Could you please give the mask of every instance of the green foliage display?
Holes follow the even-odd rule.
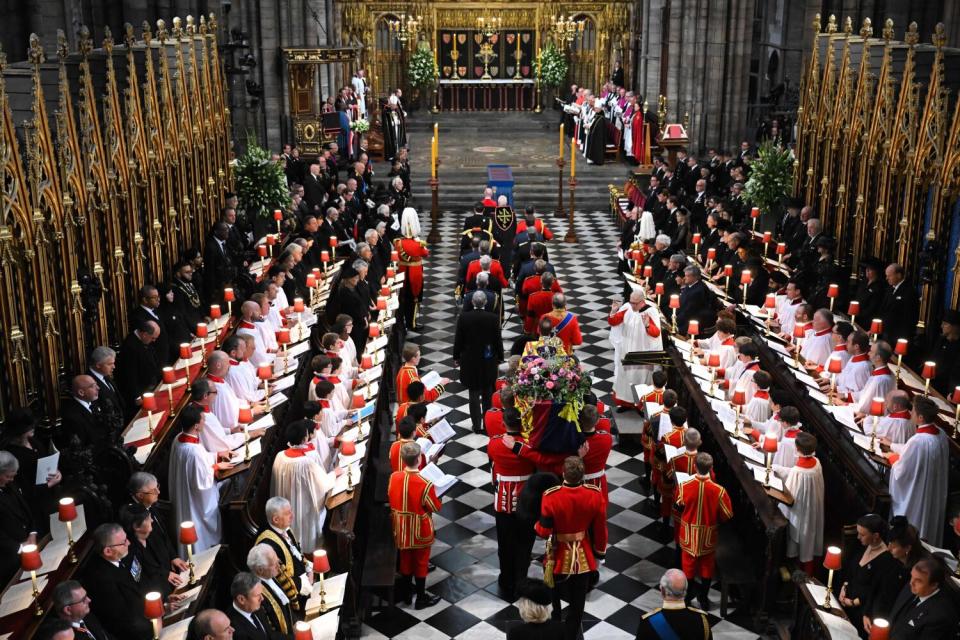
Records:
[[[541,51],[538,67],[538,77],[543,84],[549,87],[557,87],[564,83],[568,72],[568,63],[563,53],[552,43],[548,43],[546,47]]]
[[[408,71],[408,76],[410,83],[413,87],[425,87],[433,84],[435,77],[435,61],[433,51],[427,46],[423,46],[417,48],[410,60]]]
[[[240,204],[248,216],[267,216],[276,208],[284,209],[289,197],[289,192],[282,164],[271,160],[271,152],[257,145],[255,139],[248,140],[246,153],[237,160],[235,170],[237,194]]]
[[[782,200],[792,192],[792,185],[793,159],[789,150],[767,141],[758,148],[758,157],[751,165],[751,174],[745,185],[745,197],[750,204],[759,208],[762,214],[773,213],[778,213],[781,209]]]

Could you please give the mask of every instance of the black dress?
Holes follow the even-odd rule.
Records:
[[[48,487],[46,483],[34,484],[39,458],[50,455],[49,450],[34,438],[30,438],[31,448],[11,443],[2,446],[19,460],[19,470],[15,482],[20,488],[25,501],[30,508],[39,537],[48,532],[49,526],[48,514],[52,513],[56,508],[54,504],[54,490]]]
[[[851,564],[846,577],[846,597],[852,600],[859,599],[861,605],[846,610],[853,625],[862,630],[862,621],[864,614],[872,619],[876,617],[887,617],[900,590],[909,577],[909,571],[886,550],[864,565],[859,564],[867,548],[863,548]]]

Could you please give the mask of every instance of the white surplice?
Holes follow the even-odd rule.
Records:
[[[251,335],[254,339],[255,349],[254,354],[249,358],[255,366],[271,363],[274,358],[267,351],[267,347],[264,341],[262,332],[258,329],[254,323],[245,322],[241,322],[237,328],[236,333],[242,335]]]
[[[650,384],[652,380],[652,373],[658,368],[653,366],[639,365],[624,366],[621,361],[625,355],[635,352],[663,351],[662,334],[655,337],[648,335],[646,327],[651,322],[661,331],[659,314],[654,306],[645,306],[640,312],[634,312],[629,303],[625,303],[618,311],[624,313],[623,320],[620,324],[611,326],[609,339],[614,348],[615,369],[614,392],[618,400],[629,403],[636,402],[633,387],[638,384]]]
[[[222,532],[219,505],[219,493],[214,473],[216,454],[207,451],[195,437],[182,434],[175,439],[170,452],[168,475],[168,484],[176,522],[192,521],[196,529],[198,540],[193,546],[193,553],[199,553],[221,542]]]
[[[886,366],[876,369],[871,373],[863,387],[859,393],[854,395],[854,399],[855,411],[864,414],[869,414],[871,402],[875,398],[885,398],[887,394],[895,388],[896,384],[894,377],[889,373],[889,369]]]
[[[794,503],[790,506],[780,504],[780,510],[787,519],[789,524],[787,543],[787,558],[797,558],[801,562],[811,561],[814,557],[822,555],[824,523],[824,481],[820,462],[814,458],[816,462],[812,468],[794,467],[773,467],[776,474],[784,480],[784,488],[794,497]]]
[[[217,453],[225,451],[231,451],[244,444],[245,437],[243,433],[229,433],[222,425],[214,413],[211,411],[204,413],[205,418],[204,425],[200,433],[201,443],[208,452]]]
[[[754,423],[762,423],[766,421],[770,418],[772,412],[770,408],[768,392],[762,394],[758,391],[750,401],[743,408],[742,414],[750,419]],[[758,397],[758,394],[765,396],[763,397]]]
[[[208,376],[209,381],[215,386],[217,392],[211,404],[211,410],[225,429],[231,430],[238,424],[239,410],[244,403],[238,397],[230,386],[225,381],[212,376]]]
[[[290,501],[294,516],[290,527],[304,549],[318,549],[322,543],[322,528],[326,514],[325,502],[328,493],[333,487],[333,483],[316,458],[300,448],[292,448],[279,452],[274,459],[271,482],[271,495],[283,497]]]
[[[779,427],[780,431],[780,439],[777,450],[773,456],[772,464],[782,466],[788,468],[794,465],[797,457],[795,441],[795,437],[798,432],[797,428],[789,429],[785,429],[782,422]]]
[[[941,546],[945,517],[948,486],[949,456],[949,445],[947,436],[938,426],[922,425],[908,441],[899,460],[894,464],[890,472],[889,487],[892,504],[891,512],[894,516],[903,515],[916,527],[921,537],[935,546]]]
[[[788,336],[792,336],[796,321],[796,312],[803,303],[802,297],[792,301],[784,297],[782,303],[777,307],[778,318],[782,333]]]
[[[801,356],[808,362],[813,362],[820,366],[824,366],[833,349],[833,341],[830,329],[826,329],[820,332],[816,332],[811,330],[807,332],[801,351]]]
[[[737,355],[734,342],[732,338],[722,340],[715,334],[708,339],[697,341],[697,345],[707,354],[714,352],[718,353],[720,357],[720,367],[726,369],[734,366],[737,360]]]
[[[889,439],[891,444],[891,449],[897,452],[901,452],[907,442],[916,432],[916,425],[912,422],[909,411],[902,411],[889,414],[881,418],[877,424],[877,433],[878,437],[885,437]]]
[[[256,375],[256,369],[247,361],[238,362],[231,360],[231,365],[225,377],[226,382],[235,393],[237,397],[249,403],[261,402],[264,398],[264,391],[261,387],[260,382]]]

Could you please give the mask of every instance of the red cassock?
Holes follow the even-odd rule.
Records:
[[[527,302],[526,315],[523,322],[524,326],[524,331],[529,334],[536,334],[539,321],[543,315],[550,312],[553,308],[552,304],[553,292],[541,290],[530,295]]]
[[[690,452],[685,450],[680,454],[668,463],[668,472],[675,477],[675,473],[679,472],[694,476],[696,473],[695,461],[697,452]],[[673,522],[675,530],[675,542],[679,545],[680,519],[679,514],[675,508],[673,514]],[[672,499],[673,503],[675,503],[679,494],[679,488],[674,482],[674,491]],[[710,478],[715,481],[715,474],[713,469],[710,470]]]
[[[588,444],[588,450],[583,458],[584,468],[584,483],[598,487],[601,491],[604,501],[605,509],[608,502],[608,485],[605,470],[608,457],[613,445],[612,436],[609,432],[609,420],[601,419],[593,432],[585,435],[585,439]]]
[[[660,514],[662,518],[670,517],[673,504],[672,499],[675,493],[675,477],[671,472],[670,464],[666,459],[666,452],[663,445],[668,444],[674,447],[682,448],[684,430],[674,427],[672,431],[665,435],[661,441],[657,443],[657,448],[654,459],[654,463],[658,471],[658,490],[661,496],[660,507]]]
[[[488,443],[487,452],[491,462],[491,472],[496,490],[494,510],[500,513],[515,513],[518,496],[525,483],[536,470],[535,465],[530,461],[515,455],[512,449],[507,447],[503,441],[503,435],[497,435],[490,438]]]
[[[680,528],[678,541],[681,551],[682,569],[689,580],[695,577],[712,578],[714,573],[715,555],[719,525],[732,518],[733,512],[730,498],[724,488],[710,479],[696,476],[678,487],[677,494],[676,507],[680,514]]]
[[[430,548],[434,540],[434,528],[431,514],[440,510],[441,504],[432,483],[426,480],[417,472],[405,470],[391,473],[388,487],[388,498],[391,510],[391,519],[395,545],[399,552],[399,567],[401,575],[413,575],[417,577],[425,577],[428,569]]]
[[[396,386],[397,402],[402,404],[410,401],[409,395],[407,391],[409,384],[415,381],[419,381],[420,377],[416,366],[411,364],[404,364],[397,373],[396,380]],[[443,392],[443,386],[438,384],[435,388],[425,390],[423,401],[427,403],[436,401]]]
[[[508,287],[509,283],[503,271],[502,265],[499,260],[492,260],[490,268],[490,278],[499,281],[502,287]],[[470,288],[474,285],[476,276],[482,271],[479,259],[469,262],[466,274],[465,281]]]
[[[484,426],[488,437],[492,438],[498,435],[502,435],[506,433],[506,429],[503,420],[503,412],[501,408],[492,408],[484,414]]]
[[[398,439],[392,443],[389,453],[390,468],[391,472],[402,471],[404,467],[400,457],[400,452],[402,445],[408,442],[413,442],[413,440],[404,440]],[[421,459],[419,469],[422,469],[428,464],[425,456],[421,453]]]
[[[632,152],[635,159],[642,163],[647,161],[646,154],[646,140],[644,134],[643,115],[641,110],[637,110],[633,116],[631,126],[631,132],[633,141]]]
[[[543,236],[544,239],[548,241],[553,239],[553,233],[541,219],[535,219],[534,226],[535,231]],[[527,224],[525,219],[520,219],[517,224],[516,233],[518,234],[527,230]]]
[[[601,491],[593,485],[566,486],[562,485],[547,490],[542,497],[540,519],[535,525],[536,533],[541,537],[556,536],[553,549],[554,573],[568,575],[585,573],[597,570],[597,558],[604,558],[607,542],[606,509]]]
[[[659,426],[659,413],[655,416],[650,416],[648,420],[644,423],[641,436],[641,443],[644,453],[644,461],[652,467],[654,448],[656,439],[654,434],[658,432]],[[642,398],[640,403],[641,407],[645,407],[646,402],[655,403],[662,406],[663,400],[663,390],[654,390]]]
[[[568,353],[573,353],[573,346],[582,344],[583,340],[577,317],[570,312],[564,311],[552,311],[544,316],[548,318],[555,328],[564,320],[568,313],[571,313],[570,321],[563,327],[557,335],[563,343]]]
[[[518,297],[518,304],[521,317],[526,317],[527,301],[532,294],[538,291],[542,290],[541,278],[540,274],[536,274],[526,277],[520,287],[520,294]],[[562,289],[558,281],[555,279],[550,291],[557,293],[561,293]]]
[[[399,238],[394,240],[394,245],[399,255],[398,269],[402,273],[406,273],[404,286],[408,288],[415,299],[419,300],[423,290],[423,258],[429,257],[429,251],[423,241],[413,238]]]

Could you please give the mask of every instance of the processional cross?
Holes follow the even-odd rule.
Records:
[[[492,43],[484,42],[480,47],[477,57],[481,59],[484,63],[484,73],[480,79],[487,80],[493,79],[492,78],[489,73],[489,62],[498,55],[494,51]]]

